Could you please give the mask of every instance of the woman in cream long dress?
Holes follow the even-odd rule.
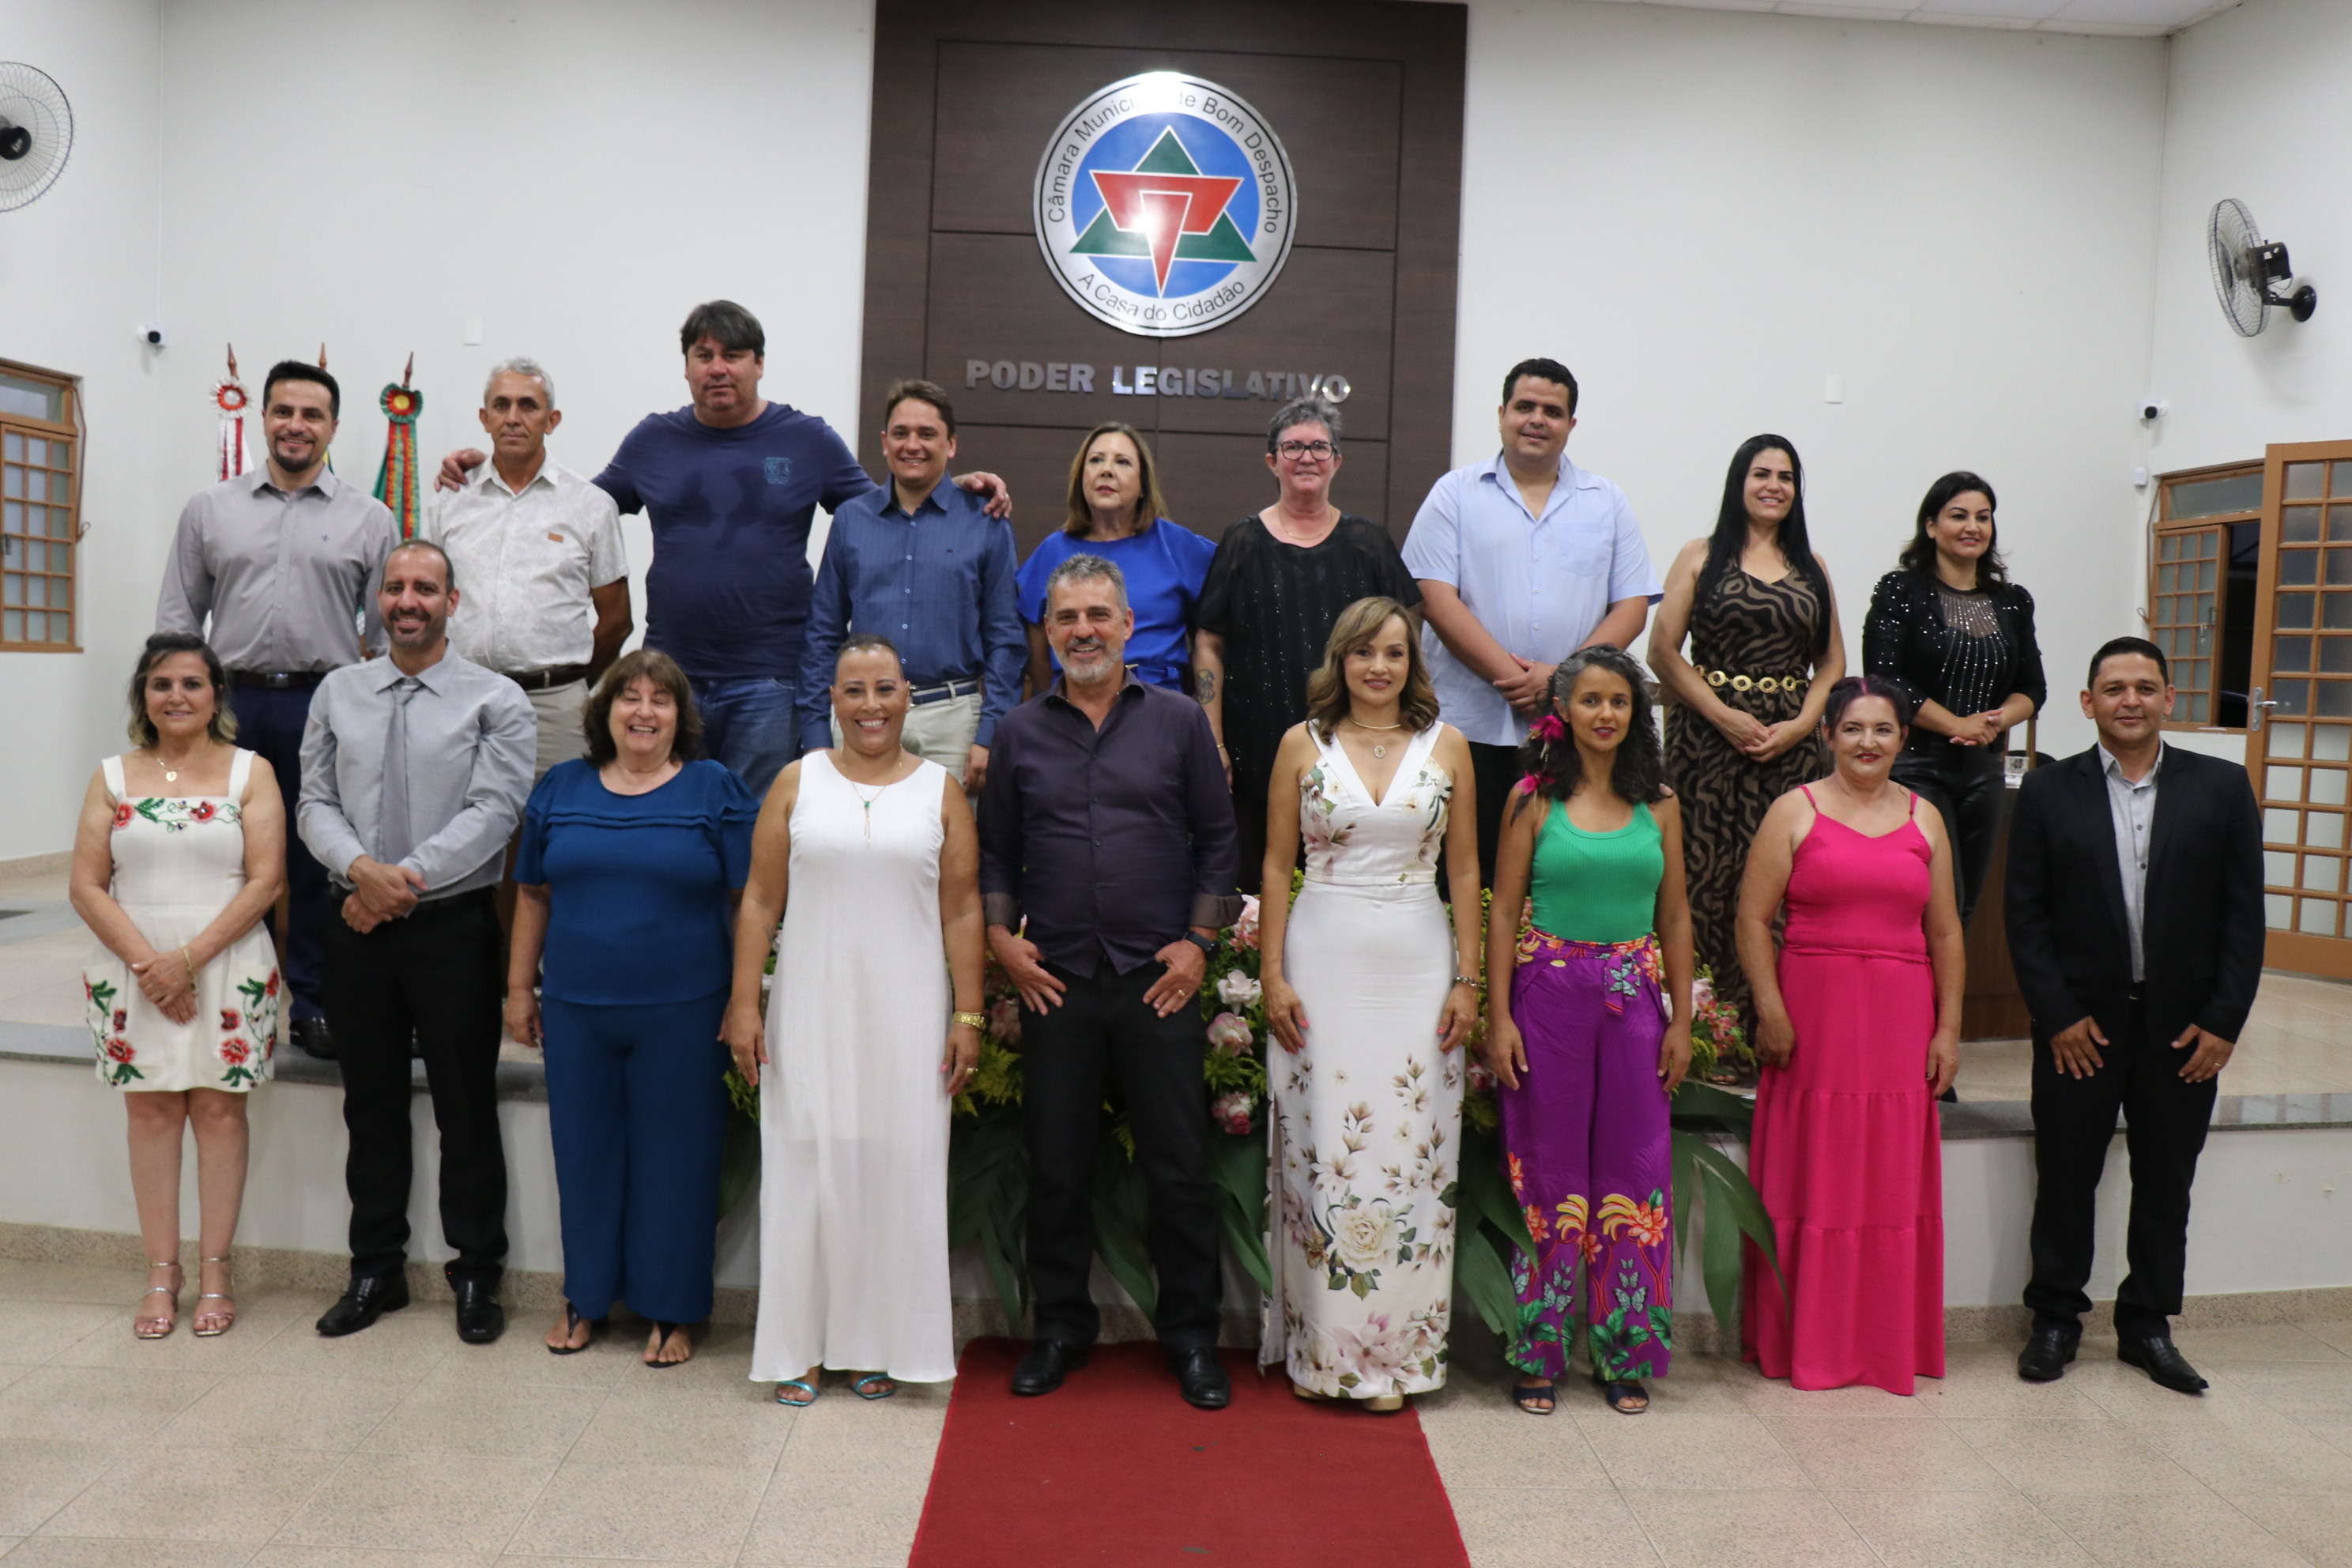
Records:
[[[799,1406],[815,1398],[819,1368],[863,1371],[852,1387],[864,1398],[887,1397],[898,1381],[939,1382],[955,1375],[946,1191],[950,1109],[978,1059],[982,954],[976,827],[962,791],[942,767],[900,750],[908,689],[894,649],[881,637],[854,637],[843,646],[833,692],[844,744],[807,755],[780,773],[755,828],[752,868],[739,917],[737,977],[726,1033],[740,1069],[759,1085],[762,1147],[761,1288],[751,1378],[778,1384],[778,1402]],[[758,1025],[758,981],[781,904],[782,934],[764,1029]]]
[[[1359,1399],[1381,1411],[1444,1385],[1449,1323],[1465,1039],[1475,1018],[1479,897],[1474,815],[1450,810],[1455,781],[1470,777],[1467,747],[1458,731],[1437,721],[1418,646],[1401,605],[1377,597],[1349,605],[1336,623],[1323,668],[1309,679],[1309,719],[1286,735],[1276,763],[1261,918],[1262,973],[1269,1024],[1282,1048],[1270,1053],[1274,1286],[1265,1306],[1260,1363],[1282,1362],[1301,1397]],[[1457,918],[1452,931],[1434,883],[1440,848],[1445,849]],[[1296,904],[1285,909],[1281,891],[1303,842],[1307,874]]]
[[[70,883],[71,902],[106,951],[82,974],[98,1078],[124,1093],[134,1194],[151,1263],[151,1285],[132,1328],[141,1339],[170,1334],[183,1282],[179,1265],[181,1159],[185,1131],[193,1125],[197,1153],[204,1275],[193,1331],[212,1338],[235,1323],[227,1259],[241,1205],[247,1152],[245,1093],[269,1078],[284,993],[266,917],[282,886],[285,820],[268,762],[231,744],[224,671],[206,646],[186,634],[159,634],[147,643],[133,685],[131,732],[140,749],[104,761],[90,782],[78,830]]]

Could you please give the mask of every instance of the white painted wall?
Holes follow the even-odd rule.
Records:
[[[2056,702],[2040,744],[2056,753],[2087,745],[2091,733],[2070,699],[2087,655],[2106,637],[2137,628],[2137,579],[2120,559],[2132,550],[2141,500],[2128,481],[2139,448],[2130,404],[2144,380],[2166,66],[2163,43],[1538,0],[1474,0],[1471,14],[1455,436],[1458,461],[1491,454],[1502,372],[1530,353],[1559,356],[1580,375],[1583,402],[1570,455],[1625,487],[1661,571],[1682,543],[1711,528],[1727,463],[1739,440],[1765,429],[1790,437],[1806,458],[1814,543],[1830,560],[1854,659],[1870,588],[1907,539],[1919,498],[1940,473],[1966,466],[2000,489],[2002,545],[2017,579],[2033,591]],[[1823,402],[1829,375],[1843,376],[1844,403]]]
[[[0,774],[0,859],[65,848],[96,757],[123,748],[123,697],[131,658],[150,629],[157,566],[152,525],[155,413],[164,377],[133,329],[154,313],[158,283],[158,0],[78,0],[72,5],[0,0],[0,58],[34,63],[63,86],[76,116],[75,142],[60,179],[31,206],[0,216],[0,357],[80,374],[89,428],[83,513],[90,528],[79,551],[81,654],[0,653],[0,680],[10,693],[12,743]]]

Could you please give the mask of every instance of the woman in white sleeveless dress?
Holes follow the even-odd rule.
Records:
[[[236,1321],[227,1269],[247,1165],[246,1092],[268,1078],[278,1033],[283,988],[266,918],[284,883],[284,808],[268,763],[233,744],[224,668],[202,640],[183,633],[150,637],[131,686],[132,752],[105,760],[91,780],[79,824],[70,879],[71,903],[107,951],[83,975],[99,1079],[125,1092],[131,1176],[152,1279],[132,1327],[139,1338],[160,1339],[173,1331],[184,1280],[178,1261],[183,1130],[193,1123],[197,1151],[203,1277],[192,1331],[202,1338],[224,1333]]]
[[[849,1370],[861,1398],[887,1398],[898,1381],[941,1382],[955,1374],[947,1227],[947,1165],[951,1100],[968,1086],[981,1047],[983,937],[976,827],[963,791],[944,769],[901,749],[909,688],[888,640],[865,633],[844,641],[831,693],[844,742],[784,768],[763,803],[738,924],[735,984],[724,1032],[739,1069],[760,1089],[762,1153],[761,1290],[751,1378],[777,1384],[777,1402],[796,1407],[814,1401],[822,1368]],[[782,931],[764,1028],[758,988],[780,916]]]
[[[1450,1312],[1465,1040],[1475,1023],[1481,913],[1474,813],[1449,809],[1456,783],[1471,778],[1468,747],[1458,731],[1443,723],[1404,606],[1383,597],[1353,603],[1337,619],[1323,666],[1308,681],[1308,720],[1285,735],[1274,770],[1261,920],[1261,972],[1268,1023],[1282,1050],[1272,1053],[1272,1289],[1266,1300],[1260,1363],[1282,1362],[1301,1397],[1354,1399],[1383,1412],[1444,1384]],[[1295,906],[1280,896],[1303,842],[1307,875]],[[1439,850],[1445,851],[1454,917],[1436,895]]]

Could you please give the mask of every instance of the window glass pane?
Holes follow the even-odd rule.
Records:
[[[2342,862],[2333,856],[2307,856],[2303,858],[2301,887],[2308,891],[2339,892]]]
[[[2201,592],[2210,593],[2215,587],[2217,581],[2218,561],[2208,558],[2199,567],[2198,587]],[[2347,576],[2347,581],[2352,581],[2352,551],[2346,551]]]
[[[25,621],[25,640],[33,643],[46,642],[48,637],[47,615],[35,611],[26,611]]]
[[[2331,489],[2333,494],[2339,496],[2352,495],[2352,461],[2337,460],[2331,465],[2332,482]]]
[[[2311,638],[2307,637],[2279,637],[2274,639],[2273,669],[2280,672],[2309,672],[2311,668]]]
[[[2331,541],[2342,542],[2352,541],[2352,506],[2336,506],[2330,508],[2327,523],[2328,536]]]
[[[2352,726],[2335,724],[2315,725],[2312,739],[2312,754],[2316,760],[2339,762],[2352,760]]]
[[[2284,629],[2310,629],[2313,625],[2313,595],[2306,593],[2284,593],[2277,596],[2275,604],[2278,626]],[[2338,595],[2345,601],[2347,616],[2352,616],[2352,595]]]
[[[2170,562],[2177,558],[2180,540],[2180,536],[2176,534],[2164,534],[2158,538],[2158,561]]]
[[[23,614],[20,610],[10,609],[0,613],[0,640],[10,642],[23,642]]]
[[[47,464],[49,443],[44,438],[28,437],[26,441],[26,462],[30,466],[44,467]]]
[[[2265,921],[2269,929],[2290,930],[2293,898],[2281,894],[2265,895]]]
[[[0,457],[10,462],[22,462],[24,454],[24,437],[10,431],[0,438]]]
[[[25,531],[24,508],[19,502],[7,502],[0,505],[0,524],[4,524],[7,533],[21,533]]]
[[[21,574],[11,572],[0,577],[0,602],[11,606],[21,606],[24,602],[26,579]]]
[[[2319,649],[2320,668],[2323,672],[2341,674],[2352,673],[2352,638],[2338,637],[2322,639]]]
[[[52,471],[48,476],[49,500],[58,504],[69,504],[72,499],[71,477],[67,473]]]
[[[2271,727],[2266,742],[2267,752],[2272,759],[2300,758],[2304,753],[2305,726],[2299,723],[2278,723]]]
[[[2340,769],[2315,768],[2309,770],[2309,801],[2315,805],[2342,805],[2347,804],[2347,773]]]
[[[63,539],[71,537],[70,509],[60,506],[52,506],[48,510],[48,533],[51,537]]]
[[[2299,901],[2297,930],[2303,933],[2327,936],[2336,935],[2336,905],[2333,900],[2305,899]]]
[[[61,424],[65,422],[63,388],[54,384],[37,381],[0,370],[0,413],[13,414]]]
[[[2336,680],[2316,682],[2315,713],[2327,717],[2352,717],[2352,683]]]
[[[2300,800],[2304,768],[2272,764],[2265,769],[2264,799],[2291,802]]]
[[[2265,843],[2292,845],[2297,843],[2297,825],[2302,814],[2295,810],[2269,807],[2263,813],[2264,823],[2263,835]]]
[[[2157,582],[2157,591],[2161,595],[2169,595],[2177,589],[2179,567],[2168,564],[2159,566]]]
[[[2169,516],[2176,518],[2194,518],[2259,510],[2262,503],[2263,474],[2258,470],[2242,474],[2176,483],[2168,487]]]
[[[21,498],[25,495],[26,482],[26,472],[21,467],[9,466],[0,470],[0,493],[11,498]]]
[[[2285,467],[2284,499],[2291,500],[2318,499],[2323,493],[2325,465],[2315,462],[2290,463]]]
[[[2326,596],[2322,625],[2328,629],[2352,629],[2352,594],[2331,594]]]
[[[2309,681],[2301,679],[2286,679],[2276,682],[2271,695],[2277,704],[2274,712],[2282,716],[2300,715],[2307,711]]]
[[[62,576],[52,576],[47,579],[48,591],[47,599],[49,606],[53,609],[71,609],[71,579]]]
[[[23,558],[27,547],[24,542],[13,536],[0,536],[0,563],[13,570],[26,563]]]
[[[2345,841],[2344,832],[2346,818],[2342,814],[2314,811],[2306,814],[2305,842],[2315,848],[2343,848]]]
[[[2194,723],[2209,723],[2209,695],[2200,690],[2188,697],[2188,721]]]
[[[2309,543],[2318,542],[2320,535],[2320,509],[2315,506],[2285,507],[2283,511],[2283,541],[2291,543]]]
[[[72,468],[73,443],[69,440],[52,438],[50,442],[50,466],[54,468],[69,471]]]
[[[51,542],[47,547],[47,568],[51,573],[67,574],[71,571],[71,544],[64,542]]]
[[[2292,887],[2297,857],[2292,851],[2264,850],[2264,882],[2270,886]]]

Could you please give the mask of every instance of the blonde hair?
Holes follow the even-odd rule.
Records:
[[[1087,461],[1096,442],[1108,435],[1120,435],[1129,440],[1135,449],[1140,482],[1136,520],[1139,531],[1166,514],[1167,506],[1157,481],[1156,465],[1150,450],[1140,432],[1124,421],[1112,420],[1098,424],[1087,433],[1071,465],[1067,481],[1066,533],[1081,537],[1092,527],[1092,513],[1085,497],[1084,479]]]
[[[1310,675],[1307,685],[1307,723],[1327,742],[1351,707],[1345,674],[1347,658],[1370,643],[1391,617],[1403,621],[1409,665],[1400,702],[1400,721],[1415,733],[1439,720],[1439,707],[1408,608],[1391,597],[1371,596],[1350,603],[1337,617],[1328,641],[1324,664]]]

